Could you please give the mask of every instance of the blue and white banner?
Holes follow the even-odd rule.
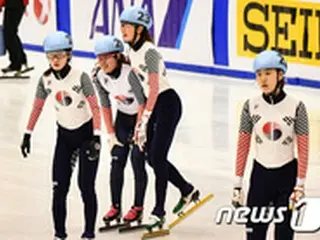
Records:
[[[42,12],[33,11],[32,14],[38,15],[33,22],[25,20],[21,31],[25,43],[38,44],[42,42],[46,32],[53,29],[53,18],[56,13],[56,28],[71,33],[75,44],[75,55],[85,57],[93,57],[93,45],[96,38],[103,34],[113,34],[120,37],[120,26],[119,17],[122,10],[130,5],[139,5],[147,8],[151,15],[154,23],[151,32],[156,44],[164,56],[168,67],[188,71],[222,75],[246,79],[253,79],[252,64],[254,56],[259,52],[265,49],[276,49],[282,52],[289,64],[288,82],[292,84],[316,87],[320,87],[320,39],[320,0],[283,0],[280,5],[276,0],[255,1],[251,0],[163,0],[159,1],[151,0],[32,0],[31,5],[36,2],[41,6]],[[51,6],[48,20],[45,19],[49,1]],[[30,34],[30,26],[35,34]],[[58,7],[52,5],[55,1]]]
[[[120,24],[119,17],[123,9],[133,4],[139,5],[147,8],[151,15],[154,23],[151,32],[157,46],[159,46],[163,55],[168,61],[199,65],[213,65],[213,60],[212,39],[207,36],[211,36],[212,15],[213,1],[202,1],[202,4],[197,4],[197,1],[191,0],[164,0],[160,1],[148,0],[95,0],[80,4],[79,1],[71,1],[71,32],[74,38],[75,45],[77,50],[88,51],[92,51],[93,47],[93,40],[101,34],[114,34],[120,37]],[[199,23],[199,16],[201,16],[201,22]]]
[[[41,46],[45,37],[48,33],[56,30],[56,18],[57,20],[56,11],[56,5],[54,0],[29,0],[29,4],[26,10],[22,19],[21,25],[19,27],[19,33],[24,43],[27,43],[27,46],[32,48],[34,46],[32,45]]]

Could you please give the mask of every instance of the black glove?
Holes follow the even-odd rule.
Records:
[[[25,133],[20,147],[21,148],[21,152],[24,158],[26,158],[30,152],[30,141],[31,135],[27,133]]]
[[[88,147],[86,151],[86,153],[88,157],[89,160],[92,161],[98,160],[100,153],[101,145],[100,136],[93,136],[92,140],[90,140]]]

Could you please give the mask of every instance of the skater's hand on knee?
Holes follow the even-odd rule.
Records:
[[[148,123],[151,113],[152,112],[146,111],[145,111],[142,116],[141,119],[136,126],[135,130],[134,139],[135,144],[139,147],[140,151],[143,151],[144,146],[147,140],[147,129]]]
[[[298,203],[301,199],[305,197],[305,195],[304,186],[300,185],[301,186],[296,186],[293,191],[290,197],[289,202],[289,208],[292,209],[294,208],[296,203]]]
[[[113,148],[113,147],[117,145],[117,146],[122,147],[124,146],[117,138],[115,134],[116,133],[112,133],[108,135],[108,143],[110,150],[110,152]]]
[[[31,135],[27,133],[25,133],[20,147],[21,148],[21,152],[24,158],[25,158],[29,155],[27,154],[30,154],[30,144],[31,146],[30,141]]]
[[[242,188],[238,187],[237,187],[233,189],[232,204],[235,208],[236,208],[240,207],[244,205],[244,194]]]
[[[147,139],[146,134],[146,129],[143,129],[147,127],[141,127],[141,125],[139,126],[137,126],[135,132],[134,143],[138,146],[140,151],[143,151],[144,147],[145,144]]]

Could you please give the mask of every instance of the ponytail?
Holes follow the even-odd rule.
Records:
[[[120,64],[126,64],[131,65],[131,63],[129,57],[124,55],[125,54],[119,53],[118,62]]]

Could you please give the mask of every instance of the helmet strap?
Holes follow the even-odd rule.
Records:
[[[138,36],[138,30],[137,30],[140,25],[133,25],[135,26],[135,30],[134,35],[132,42],[129,43],[129,46],[136,51],[142,46],[145,40],[142,34],[143,34],[145,30],[144,29],[140,35],[140,38],[138,39],[137,40]]]
[[[274,89],[271,93],[268,94],[269,96],[274,97],[278,95],[283,89],[284,85],[284,78],[280,79],[280,75],[279,77],[280,73],[279,74],[280,70],[277,70],[277,83]]]
[[[133,47],[134,46],[138,36],[138,34],[137,30],[138,26],[136,25],[134,25],[134,35],[132,41],[128,43],[130,47]]]

